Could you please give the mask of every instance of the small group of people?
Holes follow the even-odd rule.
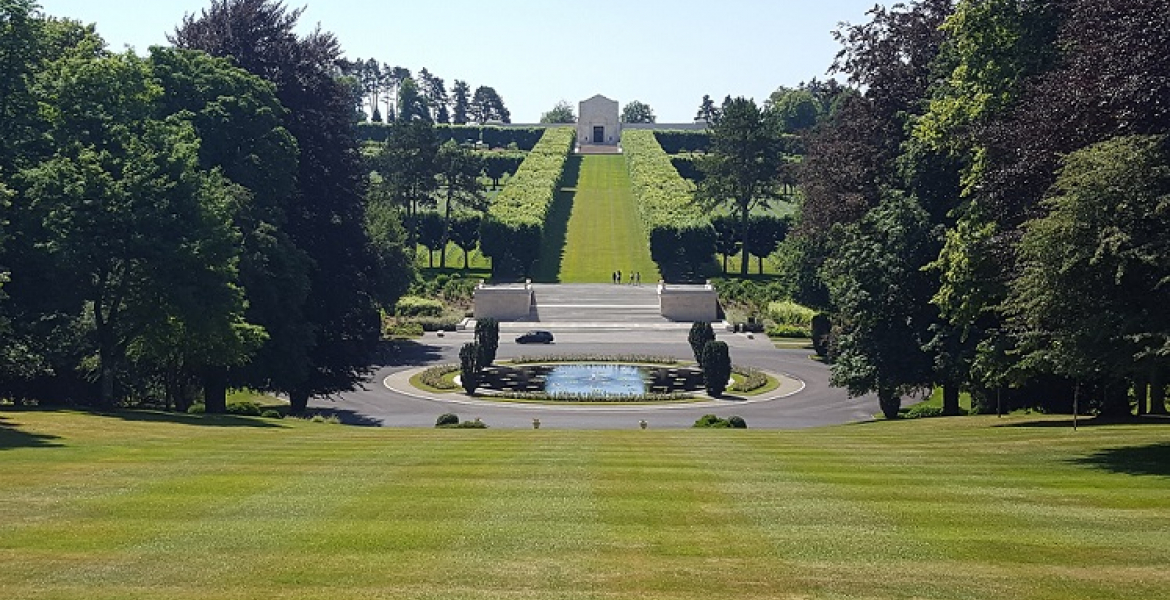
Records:
[[[629,274],[629,285],[640,285],[641,281],[640,272],[634,272]],[[612,282],[615,284],[621,284],[623,281],[623,277],[622,272],[619,270],[612,273]]]

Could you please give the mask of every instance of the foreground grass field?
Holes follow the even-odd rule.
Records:
[[[651,260],[648,241],[635,208],[624,157],[617,155],[570,156],[566,189],[560,193],[550,223],[560,223],[565,232],[563,238],[555,234],[549,235],[535,269],[536,281],[572,283],[611,283],[613,271],[621,270],[626,281],[632,272],[640,272],[644,284],[656,283],[660,278],[655,263]]]
[[[285,421],[132,414],[101,416],[76,413],[0,412],[0,595],[6,598],[171,599],[532,598],[1005,598],[1167,598],[1170,581],[1170,425],[1089,426],[1076,433],[1043,420],[971,418],[878,423],[802,432],[710,430],[601,432],[388,430]]]

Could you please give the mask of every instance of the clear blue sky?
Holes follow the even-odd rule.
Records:
[[[500,93],[516,122],[532,122],[562,99],[574,104],[599,92],[623,104],[635,98],[652,106],[660,122],[690,122],[704,93],[720,100],[727,95],[765,99],[773,89],[816,77],[822,79],[839,47],[829,34],[842,21],[861,23],[876,0],[724,0],[720,1],[664,0],[586,0],[578,2],[523,0],[436,0],[430,1],[286,0],[286,6],[307,6],[301,25],[305,31],[316,25],[337,35],[348,58],[371,58],[417,71],[424,67],[447,82],[463,78],[473,87],[490,84]],[[130,46],[141,52],[152,45],[161,44],[186,13],[196,13],[211,3],[207,0],[39,0],[46,14],[94,23],[113,51]]]

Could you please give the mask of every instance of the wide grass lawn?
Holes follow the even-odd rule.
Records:
[[[1170,594],[1170,425],[1087,426],[1075,433],[1052,418],[977,417],[877,423],[798,432],[709,430],[584,432],[547,430],[407,430],[356,428],[299,421],[126,414],[103,416],[69,412],[0,411],[0,598],[169,599],[467,599],[968,598],[972,599],[1167,598]]]
[[[570,156],[567,168],[566,187],[559,193],[550,218],[540,260],[534,269],[536,281],[572,283],[611,283],[613,272],[620,270],[627,282],[630,273],[640,272],[643,284],[656,283],[660,278],[656,264],[651,260],[648,241],[636,210],[624,157],[619,155]]]

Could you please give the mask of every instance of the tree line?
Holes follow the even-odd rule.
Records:
[[[375,122],[392,122],[399,119],[397,112],[402,103],[403,86],[413,86],[416,101],[425,106],[427,118],[436,123],[461,125],[473,122],[483,124],[492,121],[511,123],[511,115],[498,92],[493,87],[480,85],[473,91],[466,81],[456,79],[448,93],[445,80],[431,73],[424,67],[414,76],[409,68],[382,63],[373,58],[363,59],[343,60],[337,61],[341,72],[349,78],[356,101],[356,110],[360,119]]]
[[[169,37],[172,46],[151,48],[148,56],[110,52],[91,26],[45,16],[32,0],[0,0],[0,199],[4,203],[0,269],[4,273],[0,314],[0,394],[9,398],[114,405],[126,401],[161,398],[181,410],[202,396],[209,412],[224,411],[228,386],[286,394],[294,412],[303,411],[310,398],[352,389],[369,371],[380,338],[380,307],[392,305],[414,277],[400,218],[371,210],[366,201],[367,175],[354,134],[352,93],[340,73],[341,49],[333,35],[318,31],[300,37],[294,30],[301,13],[269,0],[216,0],[198,15],[187,15]]]
[[[903,396],[942,387],[946,413],[957,413],[960,389],[970,391],[975,409],[989,412],[1025,406],[1057,411],[1092,409],[1104,415],[1165,411],[1166,370],[1170,363],[1170,191],[1170,76],[1170,14],[1160,0],[919,0],[891,8],[875,7],[864,24],[846,24],[835,33],[842,46],[831,70],[846,77],[851,89],[805,138],[806,152],[798,173],[803,196],[794,234],[780,250],[794,267],[788,275],[799,301],[825,310],[833,320],[828,342],[833,382],[855,394],[876,393],[885,414],[895,416]]]

